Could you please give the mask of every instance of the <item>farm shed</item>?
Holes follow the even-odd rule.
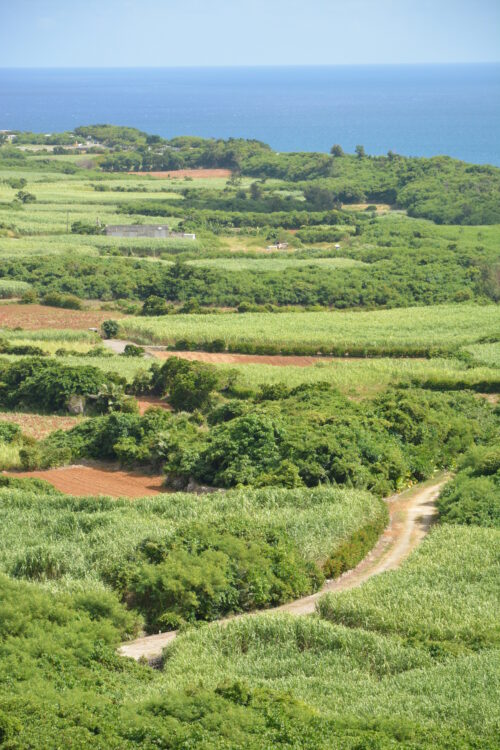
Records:
[[[187,233],[171,232],[168,225],[141,225],[110,225],[105,228],[106,235],[125,238],[154,238],[159,239],[176,238],[195,240],[197,236],[193,233]]]
[[[169,237],[170,231],[168,225],[141,225],[110,225],[106,227],[106,235],[110,236],[136,238],[144,237],[149,238],[165,238]]]

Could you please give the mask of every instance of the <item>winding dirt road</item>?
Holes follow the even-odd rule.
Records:
[[[389,511],[389,524],[373,549],[356,567],[334,580],[327,581],[320,591],[314,594],[272,609],[264,610],[265,613],[284,612],[299,615],[314,613],[317,599],[327,592],[343,591],[359,586],[373,576],[398,567],[419,544],[427,533],[437,512],[435,501],[443,485],[448,481],[448,476],[441,476],[386,499]],[[142,638],[122,644],[119,650],[119,654],[138,660],[142,658],[153,661],[160,659],[163,650],[177,635],[176,630]],[[220,625],[231,621],[235,617],[230,617],[215,622]],[[255,612],[237,616],[247,616],[259,613]]]

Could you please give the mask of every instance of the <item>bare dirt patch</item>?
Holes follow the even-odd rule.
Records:
[[[76,416],[64,416],[42,415],[30,413],[8,412],[0,412],[0,421],[6,421],[10,423],[18,424],[25,435],[31,436],[37,439],[43,439],[56,430],[69,430],[81,422],[83,418]]]
[[[142,417],[146,410],[152,407],[162,408],[168,411],[172,411],[171,405],[164,400],[158,397],[152,396],[140,396],[137,400],[139,408],[139,412]]]
[[[27,330],[37,330],[50,328],[57,329],[71,329],[75,330],[93,328],[98,328],[104,320],[124,317],[122,313],[96,310],[71,310],[51,307],[35,304],[28,305],[18,304],[0,304],[0,328],[21,328]]]
[[[319,362],[324,362],[333,361],[333,358],[306,356],[257,355],[239,354],[226,352],[218,353],[214,353],[198,351],[172,351],[156,350],[151,348],[146,350],[159,359],[167,359],[171,357],[177,357],[192,361],[198,361],[216,364],[260,364],[280,366],[296,366],[303,367],[315,365]]]
[[[200,179],[201,178],[231,178],[231,172],[229,169],[215,168],[213,169],[185,169],[166,171],[138,172],[130,172],[129,174],[144,176],[150,176],[162,179],[169,178],[181,178],[188,177]]]
[[[168,492],[163,486],[164,476],[148,475],[120,470],[112,466],[92,466],[76,465],[46,470],[9,473],[10,476],[43,479],[65,494],[77,496],[103,496],[136,498]]]
[[[478,398],[482,398],[491,404],[494,405],[498,404],[500,399],[500,395],[499,394],[487,393],[478,393],[477,396]]]

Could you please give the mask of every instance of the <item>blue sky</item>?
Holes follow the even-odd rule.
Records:
[[[454,62],[500,62],[500,0],[0,0],[0,67],[94,67],[331,64]]]

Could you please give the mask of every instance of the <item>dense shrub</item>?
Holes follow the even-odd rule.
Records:
[[[117,321],[110,319],[112,320],[107,320],[103,322],[101,326],[103,337],[106,339],[108,339],[116,337],[119,331],[119,325]]]
[[[376,523],[369,524],[353,533],[351,537],[344,542],[336,549],[334,554],[327,559],[323,566],[323,572],[327,578],[337,578],[345,572],[355,567],[368,553],[374,546],[384,527],[388,520],[388,516],[384,516]]]
[[[500,451],[495,445],[475,447],[465,455],[460,464],[460,470],[454,479],[446,485],[439,497],[438,506],[441,521],[447,523],[484,526],[500,528]]]
[[[147,316],[158,316],[165,315],[169,313],[169,307],[164,299],[156,295],[150,295],[144,302],[141,312],[142,315]]]
[[[192,411],[205,408],[209,405],[212,392],[222,385],[222,379],[215,367],[197,362],[192,362],[176,357],[171,357],[161,366],[152,365],[151,372],[150,390],[154,394],[167,397],[172,406],[179,411]]]
[[[212,620],[231,613],[276,605],[316,590],[323,580],[322,572],[311,563],[307,563],[284,536],[259,536],[244,530],[215,529],[204,525],[196,524],[179,530],[173,538],[163,541],[146,539],[139,547],[136,560],[115,573],[114,584],[120,588],[126,601],[144,614],[149,630],[177,628],[183,621]]]
[[[21,437],[21,428],[17,424],[8,422],[6,421],[0,420],[0,442],[11,443],[17,440]]]
[[[46,356],[46,352],[38,346],[29,344],[20,344],[12,343],[6,339],[0,338],[0,354],[22,355],[42,357],[40,356]]]
[[[0,403],[10,407],[21,405],[49,411],[66,410],[71,397],[80,395],[84,398],[92,394],[98,394],[101,388],[110,382],[124,383],[118,376],[107,375],[101,370],[92,366],[71,366],[62,364],[56,360],[29,357],[15,362],[0,364]]]
[[[144,354],[144,348],[133,344],[127,344],[124,349],[123,355],[129,357],[142,357]]]
[[[358,405],[342,396],[327,384],[299,386],[278,400],[260,400],[255,405],[230,402],[214,410],[208,421],[214,425],[208,434],[202,431],[184,447],[180,439],[176,452],[167,456],[166,470],[175,476],[186,472],[204,483],[227,487],[242,483],[252,485],[297,482],[311,487],[325,482],[356,487],[367,487],[380,494],[387,494],[410,481],[428,477],[435,469],[453,465],[456,456],[471,446],[479,434],[495,432],[496,418],[486,406],[467,394],[444,394],[415,390],[390,390],[375,400]]]
[[[286,273],[274,268],[251,268],[199,267],[182,263],[168,265],[118,257],[97,258],[76,256],[41,257],[34,263],[27,258],[4,259],[0,271],[3,279],[29,282],[40,295],[50,292],[71,293],[82,299],[105,299],[152,300],[144,309],[153,315],[168,312],[170,302],[183,304],[194,299],[201,306],[239,307],[243,304],[285,306],[325,306],[337,309],[363,309],[441,304],[463,300],[500,300],[500,290],[496,268],[498,260],[494,252],[465,248],[457,255],[457,251],[444,247],[430,237],[426,241],[431,247],[410,248],[404,225],[388,237],[377,237],[375,229],[366,238],[369,245],[375,244],[376,248],[343,248],[342,253],[363,261],[364,265],[330,269],[317,265],[286,268]],[[393,242],[395,247],[379,246],[384,242]]]
[[[62,294],[55,292],[50,292],[43,297],[42,304],[49,306],[77,310],[82,310],[82,304],[80,299],[74,295],[70,294]]]

